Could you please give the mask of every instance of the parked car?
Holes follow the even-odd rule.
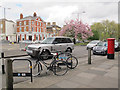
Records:
[[[36,43],[41,43],[43,41],[41,40],[37,40],[32,43],[38,44]]]
[[[68,37],[59,36],[55,37],[51,37],[47,38],[40,43],[41,44],[36,44],[28,45],[28,47],[26,51],[27,51],[28,55],[30,55],[32,57],[37,57],[40,55],[38,54],[43,55],[47,57],[44,57],[44,59],[48,59],[49,58],[48,55],[49,55],[54,52],[59,51],[67,51],[72,52],[72,51],[74,48],[74,44],[70,38]]]
[[[120,51],[120,42],[115,41],[115,51]]]
[[[106,55],[107,53],[107,42],[100,42],[96,45],[98,46],[93,47],[93,54],[96,55],[94,54]]]
[[[87,51],[88,49],[89,48],[93,49],[93,47],[97,45],[100,41],[101,40],[94,40],[90,42],[87,44]]]

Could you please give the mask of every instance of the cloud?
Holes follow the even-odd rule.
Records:
[[[15,21],[20,18],[19,17],[20,13],[23,13],[24,18],[26,16],[33,15],[34,12],[36,12],[38,16],[39,16],[44,20],[47,22],[49,21],[51,22],[56,21],[57,24],[61,26],[65,24],[64,21],[67,20],[79,18],[77,16],[77,14],[71,14],[74,13],[80,13],[79,16],[80,19],[85,23],[92,24],[94,22],[100,22],[102,20],[106,19],[113,20],[117,22],[118,20],[118,0],[106,0],[102,1],[98,0],[85,0],[83,3],[83,0],[1,0],[3,1],[2,6],[4,7],[8,7],[12,9],[10,10],[6,10],[6,15],[7,19],[11,19],[11,20]],[[0,11],[2,14],[0,14],[1,19],[3,17],[3,8],[0,8]],[[87,13],[82,13],[80,12],[84,11]]]
[[[60,24],[64,23],[65,19],[70,18],[73,12],[78,11],[78,7],[76,6],[52,6],[54,7],[47,8],[45,9],[49,11],[49,15],[46,21],[48,22],[55,21]],[[61,23],[61,21],[62,21],[62,22]]]

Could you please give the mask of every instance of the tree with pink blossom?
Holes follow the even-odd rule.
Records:
[[[93,36],[93,34],[91,30],[89,25],[87,24],[83,24],[83,22],[78,20],[78,19],[75,20],[71,20],[67,22],[64,22],[67,24],[61,29],[63,30],[61,30],[59,35],[61,36],[62,35],[67,36],[69,34],[73,35],[76,40],[78,36],[79,33],[82,39],[86,39],[91,36]]]

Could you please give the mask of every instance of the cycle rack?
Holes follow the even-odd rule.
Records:
[[[32,74],[32,62],[28,59],[13,59],[12,63],[15,61],[23,60],[27,60],[30,64],[30,73],[24,72],[13,72],[13,76],[16,77],[31,77],[31,83],[33,81]]]

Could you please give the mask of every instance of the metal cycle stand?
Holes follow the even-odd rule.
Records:
[[[27,60],[30,64],[30,73],[24,73],[26,72],[22,73],[24,72],[17,73],[13,72],[13,76],[16,77],[27,77],[25,76],[30,77],[31,77],[31,83],[33,81],[32,74],[32,62],[28,59],[13,59],[12,63],[13,62],[17,60],[19,61],[20,60]]]

